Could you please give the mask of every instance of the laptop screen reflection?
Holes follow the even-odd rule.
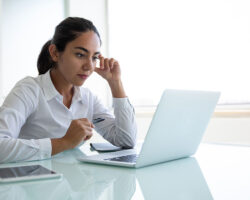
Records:
[[[136,176],[140,186],[141,192],[146,200],[162,199],[181,200],[183,199],[188,200],[212,200],[213,198],[211,194],[198,164],[195,158],[191,157],[189,158],[181,159],[174,161],[156,165],[149,167],[138,169],[136,171]],[[136,192],[132,199],[136,199]]]

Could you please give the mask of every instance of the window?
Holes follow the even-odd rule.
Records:
[[[250,80],[249,76],[250,68],[250,2],[246,0],[233,0],[229,1],[219,0],[204,1],[196,0],[187,1],[183,0],[171,1],[156,0],[152,1],[148,0],[128,0],[124,1],[120,0],[109,0],[109,29],[110,55],[118,59],[122,67],[123,81],[131,101],[137,106],[149,106],[157,104],[161,94],[165,88],[205,90],[213,90],[222,92],[220,100],[220,104],[233,104],[238,103],[242,104],[250,102]]]

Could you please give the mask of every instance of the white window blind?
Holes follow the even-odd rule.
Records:
[[[141,106],[156,105],[164,88],[207,90],[214,90],[223,92],[220,99],[220,104],[227,103],[231,104],[238,103],[242,104],[250,102],[250,11],[250,1],[244,0],[211,0],[207,1],[203,0],[169,0],[165,1],[157,0],[109,0],[109,33],[110,55],[118,59],[122,68],[122,77],[128,94],[134,105]]]

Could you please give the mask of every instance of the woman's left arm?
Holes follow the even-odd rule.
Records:
[[[111,59],[105,58],[100,55],[100,68],[95,68],[95,72],[96,72],[105,79],[106,79],[110,87],[112,94],[113,98],[113,102],[114,112],[115,118],[112,117],[108,111],[104,109],[100,102],[96,101],[95,105],[96,113],[93,118],[100,117],[105,118],[105,121],[99,124],[95,125],[98,132],[106,139],[113,144],[119,146],[130,148],[135,146],[136,142],[136,138],[137,130],[134,113],[134,108],[130,103],[127,97],[121,81],[121,72],[119,62],[112,58]]]

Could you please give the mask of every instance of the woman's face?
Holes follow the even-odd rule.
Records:
[[[59,53],[57,64],[57,69],[66,81],[70,84],[77,86],[81,86],[85,81],[92,73],[96,65],[97,60],[100,53],[100,42],[99,38],[96,33],[92,31],[87,32],[83,33],[73,41],[69,42],[66,46],[64,51]]]

